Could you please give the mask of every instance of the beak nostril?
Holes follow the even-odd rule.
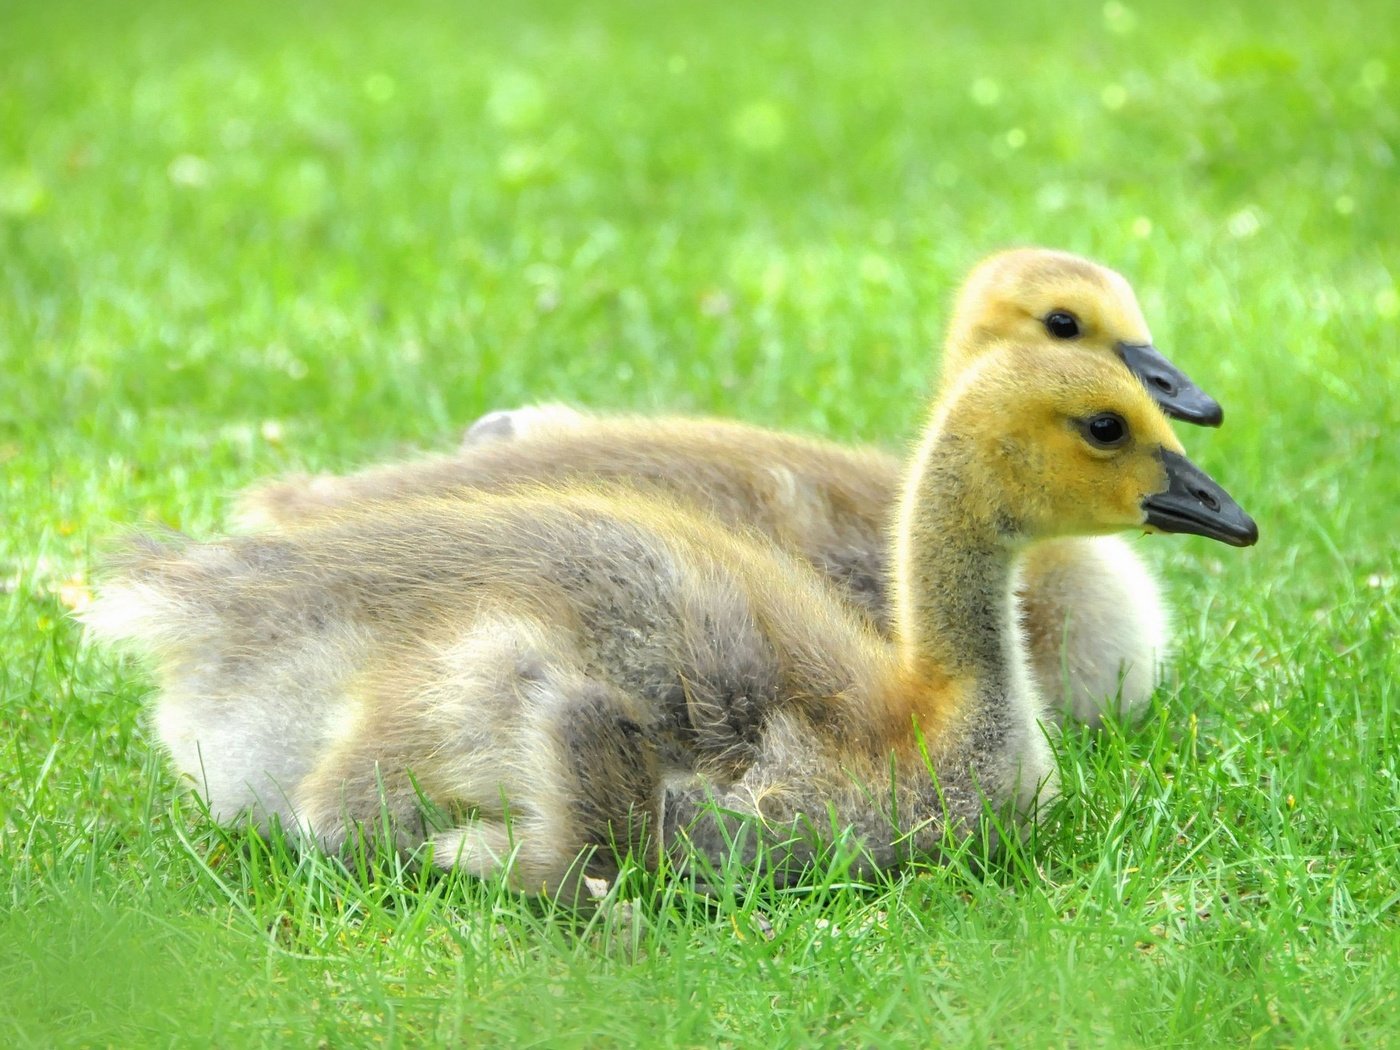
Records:
[[[1154,376],[1151,381],[1159,390],[1168,395],[1175,395],[1176,391],[1175,387],[1166,377]]]
[[[1209,509],[1213,511],[1220,511],[1220,505],[1215,496],[1210,492],[1204,489],[1196,489],[1193,494]]]

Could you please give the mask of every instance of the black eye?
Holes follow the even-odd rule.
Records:
[[[1084,432],[1090,443],[1102,448],[1111,448],[1119,446],[1127,440],[1128,430],[1126,422],[1116,413],[1107,412],[1096,415],[1086,420],[1083,425]]]
[[[1078,321],[1073,314],[1062,310],[1056,310],[1048,314],[1043,322],[1049,334],[1058,339],[1073,339],[1080,335],[1081,329]]]

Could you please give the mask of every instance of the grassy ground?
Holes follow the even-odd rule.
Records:
[[[444,4],[94,4],[7,5],[0,45],[0,912],[0,1033],[4,1045],[354,1044],[456,1041],[548,1046],[876,1044],[1383,1045],[1400,1039],[1400,566],[1394,535],[1400,498],[1399,48],[1389,0],[1342,5],[943,5],[945,14],[896,4],[528,4],[511,15]],[[975,258],[1008,242],[1057,244],[1116,264],[1136,282],[1160,344],[1228,408],[1224,430],[1182,432],[1189,448],[1261,521],[1261,545],[1243,553],[1187,538],[1144,542],[1173,586],[1183,641],[1148,723],[1064,742],[1067,801],[1032,844],[976,877],[957,865],[864,891],[836,886],[704,905],[673,884],[643,880],[591,919],[552,914],[477,884],[380,867],[358,874],[208,825],[162,767],[139,718],[148,685],[139,666],[87,648],[71,619],[96,553],[122,524],[162,520],[203,536],[221,528],[229,491],[290,467],[340,468],[451,440],[486,408],[549,397],[600,406],[718,412],[839,437],[900,442],[918,414],[950,288]]]

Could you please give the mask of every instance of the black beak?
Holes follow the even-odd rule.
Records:
[[[1186,422],[1213,427],[1222,425],[1223,411],[1219,403],[1204,392],[1154,346],[1150,344],[1133,344],[1121,342],[1115,347],[1127,367],[1137,376],[1168,415]]]
[[[1159,454],[1168,478],[1168,490],[1146,497],[1142,502],[1146,523],[1164,532],[1198,534],[1240,547],[1250,546],[1258,541],[1257,524],[1216,482],[1183,455],[1162,449]]]

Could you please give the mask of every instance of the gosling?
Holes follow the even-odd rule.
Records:
[[[366,499],[395,500],[468,488],[488,490],[575,478],[615,478],[671,494],[729,521],[761,529],[834,579],[883,631],[890,627],[889,570],[883,541],[899,489],[901,467],[895,458],[871,449],[851,449],[728,422],[589,417],[560,404],[489,413],[469,429],[462,454],[370,470],[350,477],[294,477],[252,490],[242,498],[237,517],[253,527],[305,518]],[[1071,538],[1039,546],[1021,565],[1019,609],[1033,675],[1056,716],[1096,726],[1107,711],[1129,719],[1145,709],[1170,646],[1171,626],[1160,583],[1130,545],[1115,537]],[[1001,339],[1032,347],[1071,346],[1124,364],[1173,417],[1218,426],[1221,407],[1155,349],[1132,288],[1121,275],[1074,255],[1041,249],[1019,249],[994,255],[975,268],[959,294],[947,333],[942,370],[944,390]]]
[[[938,855],[948,840],[975,833],[986,804],[1030,818],[1054,783],[1040,702],[1026,675],[1011,585],[1016,554],[1035,539],[1126,530],[1198,533],[1240,546],[1256,542],[1256,525],[1220,487],[1191,463],[1145,390],[1117,364],[1066,349],[1004,348],[972,364],[937,404],[903,481],[892,535],[892,629],[883,637],[810,565],[760,533],[740,533],[695,509],[623,488],[580,485],[353,508],[285,529],[208,544],[146,544],[130,553],[87,617],[101,638],[139,642],[154,658],[159,685],[153,724],[179,770],[194,781],[220,819],[247,812],[333,850],[362,826],[390,826],[404,849],[431,843],[433,860],[531,892],[565,893],[580,873],[606,877],[619,850],[656,862],[664,850],[724,863],[738,826],[771,845],[775,874],[796,870],[838,828],[875,868]]]

